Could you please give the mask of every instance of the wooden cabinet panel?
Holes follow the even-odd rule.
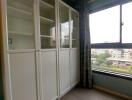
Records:
[[[37,100],[37,96],[36,81],[35,60],[35,53],[17,53],[19,54],[15,53],[17,54],[10,54],[10,69],[11,81],[12,97],[13,99],[11,100]]]
[[[65,92],[67,92],[70,88],[70,71],[69,56],[69,50],[62,50],[61,52],[60,50],[59,59],[59,66],[60,70],[59,68],[60,72],[60,89],[61,95],[65,94]]]
[[[46,100],[55,100],[53,99],[57,98],[57,74],[56,70],[57,72],[56,65],[56,51],[50,51],[46,52],[41,52],[41,76],[42,74],[41,78],[42,80],[42,84],[43,98],[41,99]]]
[[[79,64],[79,60],[78,56],[77,49],[71,49],[70,52],[70,76],[71,74],[70,78],[71,82],[71,87],[74,87],[79,81],[80,72],[79,74],[80,69],[79,65],[80,66]]]

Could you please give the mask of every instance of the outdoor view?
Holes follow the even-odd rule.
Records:
[[[92,57],[91,60],[92,65],[91,63],[93,69],[101,70],[105,70],[117,72],[121,73],[132,74],[132,49],[92,49],[91,53]]]

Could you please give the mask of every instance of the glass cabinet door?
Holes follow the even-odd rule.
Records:
[[[60,47],[63,48],[69,48],[70,46],[70,33],[69,35],[70,31],[69,14],[69,8],[68,8],[62,4],[60,2],[59,7],[59,22],[60,26],[59,24],[60,30]]]
[[[33,11],[34,0],[7,0],[7,14],[8,30],[8,40],[9,50],[27,49],[34,49],[35,47],[35,43],[34,26],[34,14],[33,16],[34,9]]]
[[[73,11],[71,11],[71,27],[72,41],[72,48],[77,48],[78,46],[79,40],[78,36],[79,38],[79,14],[77,12]]]
[[[49,49],[56,48],[56,33],[55,18],[55,0],[40,0],[40,33],[41,45],[41,49]]]

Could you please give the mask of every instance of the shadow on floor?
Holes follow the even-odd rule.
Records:
[[[126,100],[124,99],[120,98],[116,96],[114,96],[110,94],[104,92],[94,89],[86,89],[80,88],[76,88],[74,89],[67,94],[63,97],[62,96],[61,100]]]

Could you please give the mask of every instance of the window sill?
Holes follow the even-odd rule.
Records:
[[[96,73],[97,73],[109,76],[114,77],[120,78],[128,80],[132,80],[132,75],[130,74],[120,73],[106,70],[96,69],[91,70]]]

